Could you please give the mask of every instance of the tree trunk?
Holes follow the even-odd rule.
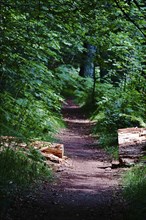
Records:
[[[85,51],[83,54],[82,64],[81,65],[79,75],[83,77],[89,77],[94,78],[95,69],[95,65],[94,61],[96,54],[96,47],[90,44],[85,43],[84,46],[86,50]]]

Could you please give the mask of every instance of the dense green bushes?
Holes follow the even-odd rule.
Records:
[[[45,83],[39,79],[29,81],[25,87],[21,89],[20,93],[15,98],[15,94],[8,91],[5,91],[1,96],[1,109],[0,107],[1,113],[1,135],[11,135],[28,138],[41,137],[43,138],[51,136],[51,132],[55,132],[61,124],[61,120],[60,111],[62,99],[59,94],[55,94],[53,89],[49,85],[50,83],[48,78]],[[18,91],[22,85],[19,85],[20,87],[17,86]],[[32,83],[34,85],[29,85]]]
[[[17,148],[5,147],[6,148],[1,147],[0,156],[0,190],[2,186],[3,187],[4,187],[8,190],[12,190],[18,187],[23,187],[36,182],[39,180],[47,179],[51,179],[51,169],[50,169],[46,166],[43,158],[40,153],[33,149],[27,150],[23,150],[19,148],[15,149]]]
[[[58,80],[58,85],[61,90],[61,95],[64,97],[71,97],[75,96],[75,91],[78,87],[79,89],[80,76],[79,78],[78,72],[79,72],[78,68],[72,67],[74,66],[67,64],[69,65],[65,64],[67,65],[60,65],[57,69],[56,67],[55,71],[57,74],[59,81]]]
[[[114,151],[114,147],[116,148],[118,144],[117,135],[117,130],[120,128],[133,127],[137,126],[138,127],[146,127],[146,102],[145,98],[146,96],[146,92],[144,84],[146,81],[144,77],[141,77],[142,83],[139,89],[139,83],[134,77],[123,85],[123,80],[118,87],[112,84],[107,82],[103,83],[97,82],[96,85],[95,92],[94,96],[95,100],[94,104],[91,103],[92,99],[92,95],[93,81],[90,79],[84,80],[84,83],[81,83],[80,90],[77,90],[77,100],[81,103],[79,104],[87,105],[90,110],[91,119],[97,122],[93,132],[99,135],[99,140],[100,144],[116,155],[118,154]]]
[[[2,30],[3,30],[1,38],[2,42],[1,56],[2,60],[2,71],[0,79],[1,85],[1,96],[0,94],[1,104],[0,111],[1,117],[0,122],[1,124],[0,135],[10,135],[28,138],[49,138],[54,131],[61,125],[61,119],[60,112],[61,104],[63,100],[60,94],[61,89],[59,88],[57,78],[52,69],[52,59],[54,59],[54,63],[59,61],[59,36],[56,35],[54,31],[49,30],[44,18],[45,14],[39,7],[38,3],[33,2],[29,3],[26,0],[25,4],[20,5],[19,2],[8,1],[8,4],[3,4],[2,11]],[[24,5],[28,3],[28,7]]]

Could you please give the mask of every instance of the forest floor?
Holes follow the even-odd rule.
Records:
[[[93,124],[84,114],[79,107],[70,100],[64,106],[62,110],[64,116],[64,120],[67,126],[60,131],[56,136],[58,142],[64,144],[65,156],[67,156],[67,160],[62,165],[56,174],[55,180],[51,183],[46,182],[39,187],[39,189],[30,192],[26,196],[21,198],[21,202],[14,202],[12,206],[3,219],[18,219],[22,220],[25,219],[56,220],[60,219],[67,220],[73,220],[77,219],[82,220],[92,220],[96,219],[103,220],[101,219],[110,220],[126,220],[126,212],[124,202],[121,195],[121,188],[120,183],[121,179],[121,175],[125,170],[121,168],[112,169],[111,164],[111,157],[102,149],[98,146],[97,139],[91,135],[91,129]]]

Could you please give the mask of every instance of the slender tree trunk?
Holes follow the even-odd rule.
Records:
[[[95,93],[96,83],[96,79],[95,70],[95,66],[94,64],[94,68],[93,81],[93,85],[92,98],[92,103],[94,106],[95,102]]]

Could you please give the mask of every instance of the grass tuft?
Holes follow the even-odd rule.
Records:
[[[139,164],[129,170],[123,177],[123,185],[124,187],[123,194],[127,202],[128,206],[128,219],[133,220],[144,220],[146,216],[146,175],[146,167]]]

